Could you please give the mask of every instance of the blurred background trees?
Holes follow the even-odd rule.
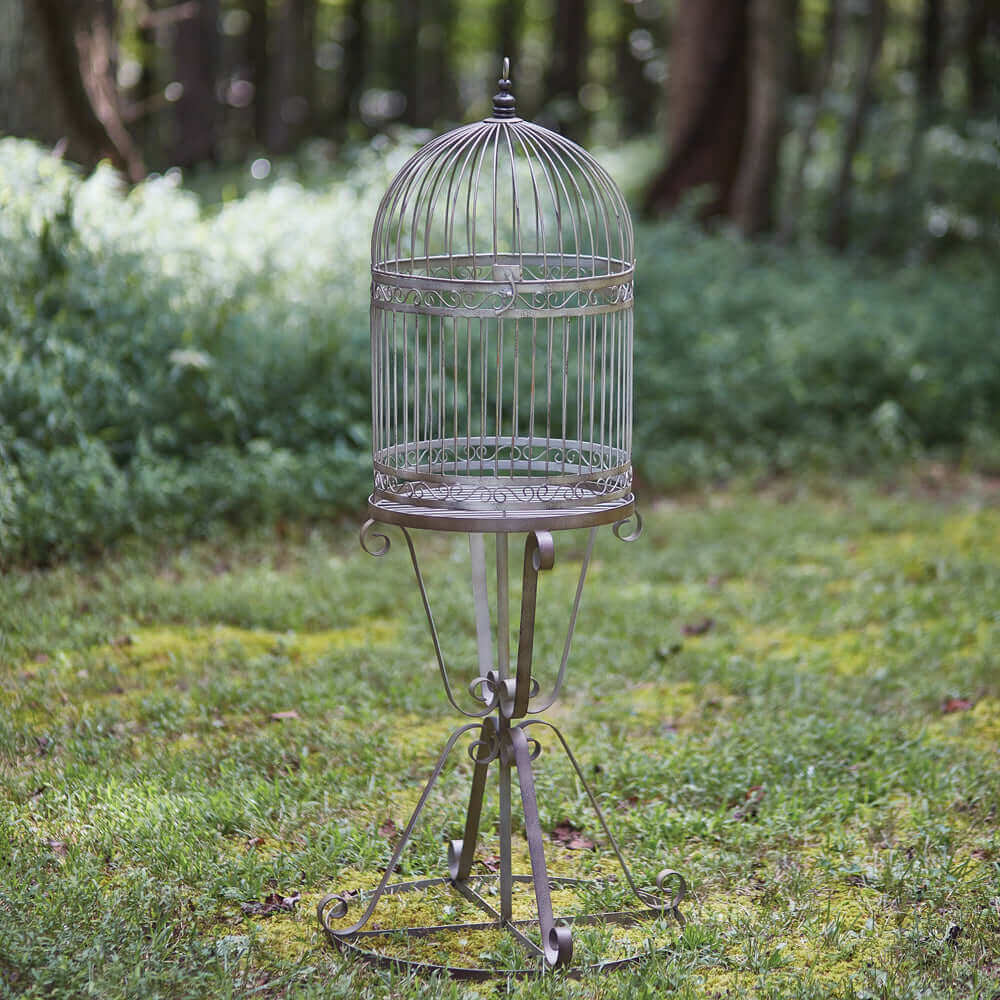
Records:
[[[40,139],[87,166],[107,157],[132,180],[175,166],[190,169],[293,154],[307,141],[319,140],[333,162],[345,146],[403,126],[438,129],[485,114],[502,53],[510,56],[521,112],[584,142],[606,146],[639,139],[659,163],[646,188],[644,206],[648,214],[665,214],[694,198],[700,217],[730,219],[747,237],[776,232],[788,243],[807,232],[848,248],[859,198],[878,219],[865,229],[865,249],[900,250],[899,226],[933,210],[935,187],[916,178],[929,132],[942,123],[962,137],[976,121],[996,115],[1000,61],[1000,0],[0,0],[0,131]]]

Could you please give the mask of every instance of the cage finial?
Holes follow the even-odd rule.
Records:
[[[493,112],[495,118],[516,118],[516,102],[511,90],[511,82],[509,78],[510,62],[509,58],[505,56],[503,60],[501,76],[498,82],[499,86],[499,92],[493,96]]]

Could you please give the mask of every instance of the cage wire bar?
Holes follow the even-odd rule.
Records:
[[[612,178],[585,150],[560,135],[517,117],[506,58],[490,117],[440,136],[421,148],[395,176],[378,209],[372,235],[371,333],[373,489],[360,541],[367,553],[384,556],[391,542],[382,525],[396,525],[403,535],[420,592],[446,696],[454,709],[472,720],[450,736],[377,889],[360,895],[330,893],[318,904],[318,918],[332,942],[369,960],[419,971],[441,970],[463,978],[535,974],[554,967],[574,971],[572,925],[629,922],[667,915],[683,923],[679,907],[688,889],[682,875],[667,868],[656,877],[656,888],[637,885],[579,764],[558,728],[534,716],[551,707],[561,692],[597,528],[610,523],[617,538],[633,542],[642,530],[631,486],[634,237],[627,205]],[[532,766],[542,747],[536,734],[548,729],[568,758],[640,908],[553,916],[552,889],[584,889],[596,881],[548,876]],[[460,705],[451,681],[409,528],[465,532],[469,540],[479,673],[467,688],[474,707]],[[448,846],[448,877],[389,883],[454,744],[475,732],[469,751],[474,767],[464,834]],[[554,531],[575,528],[589,531],[554,688],[543,696],[532,673],[538,576],[554,566]],[[524,965],[500,970],[401,958],[376,939],[504,928],[526,952]],[[483,921],[416,927],[366,928],[382,896],[447,887],[484,913]],[[479,891],[490,877],[471,874],[490,765],[497,770],[499,809],[498,909]],[[511,655],[509,536],[526,533],[517,650]],[[516,772],[531,874],[514,874],[512,863],[512,773]],[[534,889],[536,916],[515,920],[512,892],[519,882]],[[489,604],[485,539],[494,535],[496,579],[495,633]],[[642,950],[619,959],[589,965],[608,969],[643,957]],[[365,904],[360,918],[343,927],[351,903]],[[538,942],[527,932],[537,924]]]

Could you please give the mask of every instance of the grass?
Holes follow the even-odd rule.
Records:
[[[1000,990],[1000,512],[995,485],[967,482],[936,493],[914,485],[892,492],[864,483],[709,493],[651,507],[643,540],[627,547],[601,532],[571,661],[567,695],[552,714],[573,744],[643,881],[665,865],[683,870],[693,888],[684,932],[665,931],[670,950],[632,970],[573,981],[555,976],[509,988],[520,997],[933,997],[994,998]],[[324,892],[373,885],[389,857],[386,820],[401,828],[455,716],[444,702],[402,544],[378,562],[359,553],[352,525],[292,526],[277,532],[221,536],[180,549],[127,548],[101,562],[9,573],[0,582],[0,995],[32,997],[493,997],[508,987],[411,980],[343,960],[317,933],[312,905]],[[468,678],[475,655],[461,539],[419,536],[426,578],[457,678]],[[607,845],[550,737],[538,764],[543,826],[570,818],[599,843],[595,853],[547,847],[553,870],[611,870]],[[402,876],[443,873],[443,838],[460,835],[469,761],[459,753],[403,861]],[[558,535],[556,569],[542,577],[538,670],[550,678],[583,539]],[[295,912],[245,917],[239,905],[274,893],[302,893]],[[480,857],[495,853],[495,800],[489,798]]]

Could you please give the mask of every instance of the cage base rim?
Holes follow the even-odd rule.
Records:
[[[633,493],[610,502],[567,508],[542,508],[536,511],[505,511],[502,507],[495,510],[464,510],[431,508],[388,501],[373,494],[368,498],[368,516],[378,522],[418,529],[495,534],[528,532],[536,530],[564,530],[594,527],[618,522],[630,517],[635,510],[635,498]]]

